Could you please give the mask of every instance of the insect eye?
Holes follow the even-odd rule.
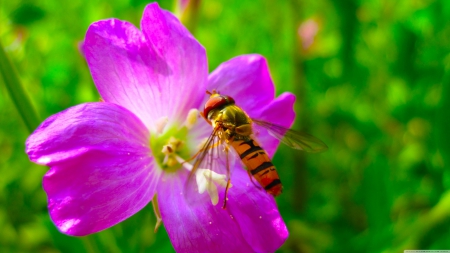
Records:
[[[228,96],[224,96],[228,103],[231,104],[235,104],[235,101],[232,97]]]

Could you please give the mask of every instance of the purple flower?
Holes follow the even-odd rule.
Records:
[[[236,162],[226,209],[214,204],[223,199],[224,189],[219,182],[208,182],[219,194],[209,193],[210,201],[197,205],[189,205],[183,191],[190,163],[186,163],[182,166],[176,161],[187,160],[199,150],[198,146],[213,130],[205,121],[195,116],[207,97],[205,91],[215,89],[233,98],[251,117],[276,123],[288,127],[292,124],[295,115],[293,111],[294,96],[288,92],[274,99],[274,88],[265,59],[258,55],[245,55],[234,58],[224,63],[208,76],[206,51],[174,16],[154,3],[146,6],[139,30],[129,23],[114,19],[99,21],[90,26],[86,35],[83,50],[95,84],[104,102],[87,103],[72,107],[46,119],[26,141],[26,151],[32,161],[50,167],[43,180],[43,185],[48,197],[48,206],[51,218],[60,231],[66,234],[80,236],[97,232],[115,225],[137,212],[151,201],[157,199],[161,218],[176,252],[272,252],[282,245],[289,233],[279,213],[273,197],[253,185],[240,162]],[[279,142],[262,129],[257,137],[262,146],[273,156]],[[164,146],[181,144],[180,148],[170,155],[164,152]],[[192,197],[208,196],[208,193],[198,193]]]

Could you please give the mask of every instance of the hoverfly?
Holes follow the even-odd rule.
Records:
[[[282,184],[276,169],[267,153],[254,138],[255,131],[254,127],[261,127],[267,130],[269,134],[290,147],[296,149],[314,153],[324,151],[328,149],[327,145],[317,138],[305,133],[289,129],[278,125],[263,121],[250,118],[245,111],[235,104],[235,100],[231,97],[226,95],[222,95],[215,90],[206,93],[211,95],[205,104],[203,112],[199,112],[205,120],[212,126],[213,130],[199,152],[197,153],[193,168],[188,177],[188,183],[195,180],[191,180],[197,169],[201,167],[209,167],[214,171],[219,171],[224,172],[227,176],[227,183],[225,191],[225,196],[223,208],[226,207],[227,192],[230,185],[230,168],[235,166],[230,166],[230,162],[235,161],[229,158],[229,151],[232,147],[245,166],[252,182],[254,178],[260,186],[273,196],[277,196],[281,194],[282,190]]]

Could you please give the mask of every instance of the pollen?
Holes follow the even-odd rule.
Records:
[[[172,152],[177,152],[182,146],[184,143],[184,142],[172,136],[172,137],[169,138],[168,144],[174,151]]]
[[[197,122],[198,117],[199,113],[200,112],[196,109],[191,109],[188,113],[185,123],[185,125],[187,129],[191,129]]]
[[[184,143],[184,142],[172,136],[167,142],[167,145],[164,145],[161,151],[165,156],[162,164],[168,167],[172,167],[177,166],[178,162],[176,158],[176,154],[182,147]]]
[[[162,150],[162,154],[163,153],[167,155],[172,154],[174,152],[172,147],[169,145],[165,145]]]

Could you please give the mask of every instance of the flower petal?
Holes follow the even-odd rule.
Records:
[[[183,191],[184,181],[182,180],[186,175],[180,178],[180,173],[170,175],[162,181],[158,187],[158,201],[163,222],[173,246],[178,253],[189,252],[187,253],[204,252],[226,253],[230,252],[243,253],[252,252],[251,248],[246,241],[240,230],[239,226],[231,217],[227,210],[222,209],[220,203],[214,207],[210,202],[203,202],[206,204],[192,206],[187,204]],[[223,191],[221,191],[218,196],[223,200]]]
[[[88,29],[83,47],[88,64],[95,83],[104,101],[118,104],[128,109],[138,116],[148,128],[154,130],[154,122],[163,117],[168,117],[170,121],[184,121],[190,108],[198,108],[204,96],[199,90],[206,90],[207,62],[205,50],[178,21],[168,12],[161,10],[157,4],[153,3],[146,7],[141,23],[143,33],[128,22],[113,19],[100,21],[93,24]]]
[[[279,212],[274,198],[261,187],[256,187],[257,181],[251,182],[249,177],[244,169],[235,169],[232,178],[233,187],[229,190],[227,206],[228,211],[234,218],[241,228],[241,232],[253,249],[253,252],[275,252],[284,242],[288,236],[288,230]]]
[[[292,125],[295,119],[295,113],[293,109],[295,101],[295,95],[288,93],[283,93],[278,97],[251,117],[264,121],[272,123],[289,129]],[[253,124],[254,126],[255,136],[261,145],[266,151],[271,158],[276,150],[280,142],[279,140],[272,135],[265,129],[257,124]]]
[[[48,196],[48,206],[52,220],[63,233],[80,236],[100,231],[116,224],[134,214],[146,205],[153,197],[160,174],[154,167],[154,163],[148,143],[149,139],[148,130],[138,118],[126,109],[117,105],[109,103],[87,103],[70,108],[47,119],[38,128],[28,139],[26,143],[26,151],[32,161],[51,167],[44,177],[43,187]]]
[[[244,55],[233,58],[228,61],[223,63],[209,75],[208,82],[208,91],[215,89],[222,94],[233,97],[237,105],[239,106],[250,115],[255,111],[259,111],[261,105],[265,105],[271,102],[275,96],[274,85],[270,75],[266,59],[260,55],[253,54],[251,55]]]
[[[169,67],[168,74],[160,85],[161,93],[160,102],[168,107],[169,114],[184,121],[190,109],[199,107],[201,102],[205,96],[208,73],[208,69],[206,53],[204,48],[190,33],[173,14],[160,8],[157,3],[153,3],[146,6],[141,22],[142,30],[146,38],[151,44],[153,49],[159,57],[165,61]]]
[[[174,247],[177,252],[273,252],[282,245],[288,235],[286,227],[277,209],[274,199],[263,190],[257,189],[250,181],[243,168],[236,168],[232,178],[233,187],[229,189],[227,208],[222,210],[224,190],[219,191],[219,205],[213,206],[210,202],[199,206],[193,206],[186,204],[183,190],[183,180],[179,177],[174,176],[166,180],[158,186],[158,199],[162,218],[168,234]]]

